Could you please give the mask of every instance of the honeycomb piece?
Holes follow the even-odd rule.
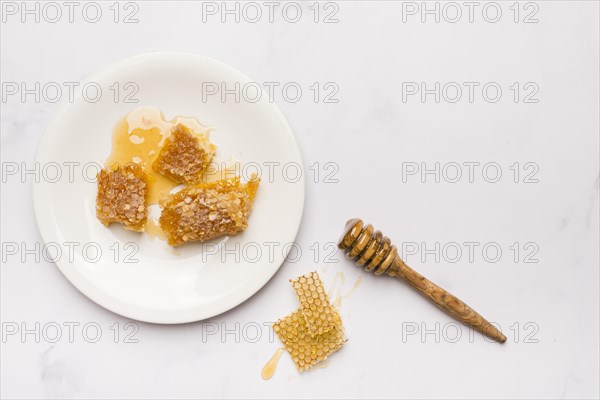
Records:
[[[172,128],[171,134],[165,141],[157,157],[152,164],[152,168],[163,175],[178,183],[184,183],[197,182],[208,167],[216,151],[216,146],[210,142],[206,136],[193,134],[193,132],[182,124],[179,124]]]
[[[319,276],[315,271],[311,273],[301,276],[291,281],[297,296],[300,303],[299,308],[306,319],[308,329],[311,335],[321,334],[328,331],[336,325],[335,317],[336,313],[328,298],[322,282]]]
[[[307,370],[339,349],[345,342],[344,331],[340,315],[336,309],[330,304],[319,276],[315,271],[297,278],[291,281],[301,304],[299,309],[279,320],[272,327],[289,353],[299,371]]]
[[[323,361],[330,355],[342,347],[345,342],[343,328],[341,324],[341,319],[336,311],[334,311],[338,324],[334,326],[328,331],[315,336],[311,335],[306,319],[301,310],[299,309],[289,315],[277,321],[273,326],[275,332],[283,344],[286,350],[291,356],[298,370],[303,371],[309,369],[319,362]]]
[[[225,179],[207,183],[202,183],[187,187],[174,194],[168,196],[161,201],[162,214],[159,221],[162,229],[166,234],[168,243],[175,246],[192,241],[204,241],[224,235],[234,235],[247,228],[247,221],[251,211],[254,199],[260,180],[254,174],[248,183],[242,184],[239,177]]]
[[[116,164],[109,168],[102,169],[97,176],[97,182],[98,190],[96,202],[96,213],[97,217],[103,224],[107,226],[114,222],[122,223],[126,229],[137,231],[143,231],[147,220],[147,206],[148,184],[146,175],[141,166],[131,163],[121,167]]]

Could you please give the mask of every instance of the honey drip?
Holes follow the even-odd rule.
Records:
[[[272,378],[276,370],[279,360],[285,349],[283,347],[278,349],[277,349],[273,356],[270,358],[264,366],[261,372],[261,376],[263,380],[268,380]]]
[[[345,276],[343,272],[337,272],[328,294],[329,299],[333,299],[334,290],[337,285],[337,290],[333,304],[334,307],[338,308],[341,306],[342,300],[350,297],[356,290],[360,285],[362,281],[362,277],[358,276],[353,286],[349,291],[342,295],[342,289],[345,284]]]
[[[163,231],[158,221],[151,218],[148,218],[145,229],[146,234],[148,235],[150,239],[158,238],[166,241],[167,239],[166,233]]]

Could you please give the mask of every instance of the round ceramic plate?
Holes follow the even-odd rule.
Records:
[[[61,105],[42,138],[36,157],[43,177],[33,188],[34,207],[39,228],[47,249],[62,272],[74,286],[99,305],[128,318],[155,323],[184,323],[212,317],[239,305],[259,290],[276,272],[292,247],[302,216],[304,200],[304,182],[301,158],[292,132],[282,113],[264,92],[258,97],[253,80],[230,66],[202,56],[178,53],[152,53],[133,57],[109,66],[91,77],[79,86],[74,98]],[[95,175],[110,153],[112,130],[117,121],[133,109],[141,106],[156,107],[169,119],[178,115],[193,116],[205,125],[214,127],[210,138],[218,147],[218,156],[224,159],[233,158],[243,161],[242,176],[258,171],[262,179],[247,229],[240,234],[206,243],[191,243],[173,249],[159,238],[124,230],[118,223],[106,228],[95,217],[96,186]],[[239,98],[232,94],[221,96],[220,89],[240,88]]]

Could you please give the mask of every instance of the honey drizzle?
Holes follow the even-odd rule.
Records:
[[[337,292],[336,298],[339,298],[341,294],[341,289],[343,286],[345,282],[345,276],[343,272],[339,271],[340,272],[337,272],[334,278],[334,280],[329,291],[328,292],[328,298],[331,300],[333,297],[333,293],[337,283],[339,277],[340,283]]]
[[[352,295],[360,285],[362,282],[362,277],[360,276],[358,276],[353,286],[353,287],[342,297],[346,299],[352,296]]]
[[[285,349],[282,347],[276,350],[274,354],[267,362],[262,369],[261,376],[263,380],[268,380],[272,378],[275,373],[279,360]]]
[[[339,279],[340,283],[337,288],[337,292],[333,304],[334,307],[338,308],[341,306],[342,300],[350,297],[356,290],[360,285],[362,281],[362,277],[358,276],[353,286],[349,291],[342,295],[342,289],[345,283],[345,277],[344,272],[338,271],[335,277],[328,294],[329,299],[331,300],[338,281]]]

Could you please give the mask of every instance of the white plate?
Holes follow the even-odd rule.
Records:
[[[152,53],[133,57],[109,66],[88,79],[88,98],[79,95],[61,106],[42,137],[36,157],[43,177],[33,188],[35,213],[48,257],[54,257],[57,265],[70,282],[93,301],[114,312],[133,319],[157,323],[184,323],[209,318],[237,306],[255,293],[273,276],[285,259],[299,227],[304,203],[304,176],[296,181],[295,172],[302,162],[292,131],[276,105],[269,101],[265,92],[257,103],[241,99],[238,103],[231,94],[223,103],[221,96],[202,96],[203,82],[223,82],[232,89],[238,81],[242,87],[252,80],[240,72],[220,62],[198,55],[178,53]],[[163,111],[167,119],[180,115],[194,116],[206,125],[216,127],[210,138],[219,146],[218,155],[227,158],[231,156],[260,167],[262,179],[247,230],[220,243],[226,247],[217,252],[214,244],[188,244],[173,250],[162,241],[143,234],[126,231],[116,223],[107,229],[95,217],[96,165],[102,165],[110,152],[113,125],[122,117],[138,106],[153,106]],[[135,86],[124,87],[129,81],[140,89],[132,98],[140,100],[137,104],[122,102]],[[100,100],[92,104],[95,84],[103,90]],[[277,162],[270,179],[266,165]],[[63,174],[58,180],[54,175],[58,165]],[[115,100],[115,81],[121,89]],[[248,92],[248,100],[254,100],[255,93]]]

